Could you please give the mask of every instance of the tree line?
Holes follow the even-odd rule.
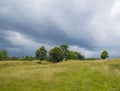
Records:
[[[36,58],[31,56],[26,56],[18,57],[14,56],[12,57],[8,55],[8,51],[5,49],[1,50],[0,51],[0,61],[9,60],[34,60]]]
[[[44,46],[42,46],[38,49],[36,50],[35,54],[35,58],[39,59],[41,63],[42,60],[45,60],[56,63],[57,62],[58,62],[71,59],[78,60],[84,60],[85,58],[85,56],[80,53],[76,51],[74,51],[68,50],[69,46],[65,44],[61,44],[60,46],[56,46],[48,51],[46,49]]]
[[[5,60],[32,60],[36,59],[40,60],[40,62],[41,64],[41,61],[46,60],[54,63],[58,62],[72,59],[75,60],[86,60],[84,59],[90,60],[94,60],[97,58],[85,58],[85,56],[79,52],[75,51],[69,50],[69,46],[66,44],[61,44],[60,46],[56,46],[50,49],[51,50],[45,50],[47,49],[43,46],[42,46],[35,51],[35,55],[34,57],[32,56],[28,56],[16,57],[14,56],[12,57],[8,55],[8,51],[4,49],[2,50],[0,50],[0,61]],[[100,54],[100,58],[103,59],[105,59],[109,57],[109,53],[105,50]]]
[[[68,49],[70,47],[66,44],[61,44],[60,46],[56,46],[48,51],[46,49],[44,46],[41,46],[40,48],[36,50],[35,54],[35,58],[40,60],[40,64],[42,60],[45,60],[56,63],[57,62],[58,62],[71,59],[76,60],[85,60],[86,59],[84,55],[76,51],[72,51]],[[107,59],[105,58],[109,57],[109,55],[107,51],[105,50],[101,53],[100,58],[103,59]]]
[[[0,61],[3,60],[8,60],[9,58],[7,50],[3,49],[4,50],[0,50]]]

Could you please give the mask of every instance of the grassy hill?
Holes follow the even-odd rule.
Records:
[[[102,61],[104,60],[88,61],[78,61],[72,60],[65,62],[57,63],[55,64],[42,62],[44,63],[40,65],[38,61],[31,61],[33,62],[25,61],[0,61],[0,91],[120,91],[120,59],[115,59],[113,60],[108,60]]]

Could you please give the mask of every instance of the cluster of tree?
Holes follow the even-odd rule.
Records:
[[[12,57],[8,56],[8,51],[4,49],[2,50],[0,50],[0,61],[3,60],[20,60],[18,61],[23,60],[30,60],[39,59],[41,63],[42,60],[46,60],[52,62],[58,62],[71,59],[76,60],[86,60],[84,59],[89,60],[95,60],[100,58],[84,58],[86,57],[80,53],[76,51],[73,51],[69,50],[69,46],[65,44],[61,44],[60,46],[56,46],[48,51],[46,49],[44,46],[42,46],[38,49],[37,49],[35,53],[35,57],[29,56],[16,57],[14,56]],[[105,59],[109,57],[109,53],[105,50],[100,54],[100,57],[101,59]]]
[[[74,51],[68,50],[69,46],[65,44],[61,44],[60,46],[56,47],[53,48],[48,51],[46,49],[44,46],[42,46],[38,49],[36,50],[35,54],[35,58],[40,60],[40,62],[43,60],[47,60],[53,62],[59,62],[65,60],[71,59],[80,60],[84,60],[85,58],[85,56],[78,52]]]
[[[26,60],[30,61],[35,59],[35,58],[31,56],[26,56],[18,57],[12,56],[14,57],[9,57],[9,60],[19,60],[20,61],[25,60],[28,61]]]
[[[15,56],[11,57],[8,55],[8,51],[5,49],[1,50],[0,51],[0,61],[7,60],[31,60],[36,59],[34,57],[30,56],[28,56],[16,57]]]
[[[30,56],[23,56],[18,58],[20,59],[18,60],[34,60],[34,57]]]
[[[4,50],[0,50],[0,61],[3,60],[8,60],[9,58],[7,50],[3,49]]]

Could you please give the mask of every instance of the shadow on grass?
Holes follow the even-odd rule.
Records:
[[[35,62],[38,64],[45,65],[50,64],[50,62]]]
[[[38,64],[43,64],[40,62],[35,62]]]

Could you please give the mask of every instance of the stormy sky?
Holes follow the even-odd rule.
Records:
[[[80,52],[86,56],[87,57],[99,57],[100,53],[105,49],[108,50],[109,53],[111,57],[119,57],[120,55],[120,4],[120,0],[0,0],[0,49],[6,49],[8,50],[10,55],[13,56],[34,55],[34,51],[41,46],[44,45],[48,50],[53,47],[63,43],[68,44],[69,44],[71,50],[75,50]]]

